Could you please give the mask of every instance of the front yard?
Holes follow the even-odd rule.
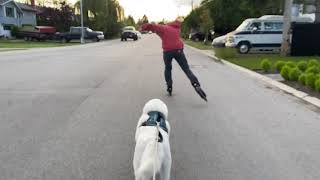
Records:
[[[6,49],[5,51],[12,49],[21,49],[38,48],[42,48],[59,47],[68,46],[80,44],[79,42],[64,43],[60,43],[55,41],[46,41],[42,42],[34,41],[14,40],[8,40],[0,39],[0,51],[1,53],[1,49]]]
[[[320,98],[320,57],[316,56],[302,57],[283,57],[278,54],[263,54],[259,53],[255,54],[238,54],[235,49],[223,48],[214,48],[209,45],[205,45],[201,42],[193,42],[185,41],[185,43],[199,49],[213,51],[217,57],[238,65],[257,72],[275,79],[276,80],[281,82],[301,91],[305,92],[311,96]]]

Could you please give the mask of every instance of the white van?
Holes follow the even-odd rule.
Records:
[[[282,41],[283,23],[283,16],[273,15],[266,15],[259,18],[255,18],[247,19],[234,31],[228,34],[227,33],[226,46],[227,47],[237,48],[239,53],[246,54],[252,49],[263,50],[270,50],[279,49],[281,45]],[[312,23],[314,19],[307,17],[293,17],[291,22],[305,22]]]

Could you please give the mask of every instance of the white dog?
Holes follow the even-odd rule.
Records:
[[[167,120],[168,115],[168,111],[167,107],[161,100],[157,99],[153,99],[146,103],[144,107],[142,116],[141,116],[137,125],[136,133],[135,137],[136,145],[134,155],[133,163],[135,176],[135,180],[152,180],[155,172],[156,180],[170,180],[171,163],[172,163],[170,147],[169,140],[170,126]],[[160,122],[160,126],[155,125],[156,121]]]

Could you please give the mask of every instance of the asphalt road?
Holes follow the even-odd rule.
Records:
[[[122,42],[118,40],[72,47],[10,52],[0,53],[0,180],[125,180],[134,179],[132,165],[135,127],[145,102],[153,98],[161,98],[169,106],[169,120],[172,126],[171,143],[173,161],[172,180],[320,180],[320,114],[318,109],[246,75],[187,48],[186,53],[192,67],[208,94],[209,102],[206,103],[199,98],[176,63],[174,65],[174,97],[167,97],[163,77],[163,65],[159,39],[153,35],[145,35],[141,41]]]

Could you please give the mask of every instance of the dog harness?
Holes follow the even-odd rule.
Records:
[[[166,125],[165,118],[165,116],[160,112],[154,111],[152,111],[148,113],[149,117],[148,120],[141,124],[143,125],[140,126],[157,126],[157,121],[159,124],[160,128],[164,130],[164,131],[168,133],[168,129]],[[163,142],[163,138],[160,132],[159,133],[159,138],[158,142]]]

